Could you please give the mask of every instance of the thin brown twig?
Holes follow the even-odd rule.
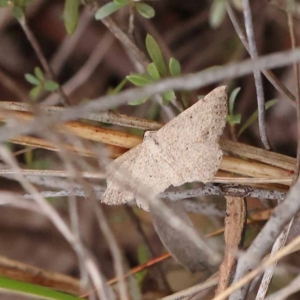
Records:
[[[145,69],[149,63],[148,59],[146,58],[144,54],[120,28],[117,25],[110,17],[108,17],[104,19],[103,18],[102,22],[113,34],[122,44],[127,50],[141,66]]]
[[[295,62],[294,61],[293,65],[296,87],[296,102],[297,122],[297,130],[298,128],[297,137],[297,155],[296,164],[294,172],[294,184],[297,179],[299,175],[300,169],[300,87],[299,68],[299,64]],[[294,24],[292,15],[289,12],[287,15],[288,17],[288,21],[291,40],[292,49],[296,49],[296,44],[295,33]]]
[[[300,99],[299,76],[299,67],[297,63],[294,63],[293,66],[295,76],[296,88],[296,110],[297,114],[298,134],[297,153],[296,164],[294,168],[294,174],[292,184],[293,185],[296,181],[299,175],[300,159]],[[272,266],[267,269],[264,274],[255,300],[263,300],[266,296],[268,289],[270,283],[276,268],[277,262],[275,262]],[[294,221],[293,217],[288,226],[287,226],[276,240],[272,248],[271,253],[272,256],[276,254],[279,250],[283,248],[287,240],[291,228],[292,228]],[[291,41],[291,46],[294,50],[296,48],[296,44],[294,27],[292,15],[287,11],[288,24]]]
[[[276,239],[293,216],[299,211],[300,207],[299,190],[300,192],[300,182],[299,177],[297,181],[287,195],[285,200],[276,207],[272,216],[257,236],[250,246],[246,252],[241,255],[238,261],[237,268],[234,280],[234,283],[238,283],[243,276],[251,270],[255,269],[260,262],[263,257],[267,252],[273,244]],[[249,283],[234,292],[229,299],[232,300],[243,299],[247,293],[249,287]]]
[[[134,117],[123,114],[118,113],[114,111],[102,111],[104,112],[92,113],[86,115],[82,114],[80,118],[105,123],[117,125],[125,127],[142,129],[143,130],[157,130],[163,126],[163,123],[151,120]],[[10,110],[14,110],[27,112],[31,112],[31,106],[25,103],[14,102],[6,101],[0,101],[0,108]],[[53,114],[59,112],[63,112],[66,108],[56,106],[40,105],[39,109],[45,113],[49,114]]]
[[[50,66],[52,67],[53,71],[55,74],[59,74],[65,62],[76,47],[77,44],[90,23],[93,19],[93,14],[88,10],[90,9],[85,8],[82,12],[76,30],[72,36],[73,37],[67,36],[65,37],[59,48],[51,59],[50,62]]]
[[[109,49],[112,45],[115,39],[109,32],[103,36],[103,37],[99,42],[87,60],[77,73],[65,83],[64,83],[62,87],[68,96],[75,92],[79,88],[85,83],[87,82],[101,62]],[[44,105],[53,105],[58,102],[59,98],[57,94],[52,94],[46,98],[42,103]]]
[[[286,194],[285,192],[281,192],[274,190],[268,190],[235,184],[226,184],[214,185],[208,184],[200,188],[182,191],[166,192],[160,194],[161,198],[167,198],[173,201],[195,198],[208,195],[217,195],[219,196],[226,195],[234,197],[241,197],[262,198],[272,200],[283,200]],[[22,169],[21,172],[26,176],[30,177],[29,180],[34,176],[38,176],[45,179],[51,177],[56,176],[59,178],[64,178],[68,176],[67,171],[47,170],[42,171],[27,169]],[[84,192],[79,186],[70,190],[65,190],[45,191],[41,192],[45,198],[58,197],[65,197],[72,193],[80,197],[84,197],[86,196]],[[193,212],[206,213],[201,212],[201,207],[196,207],[201,201],[193,203],[196,205],[190,205],[194,202],[185,201],[185,206],[189,212]],[[101,199],[105,188],[93,187],[96,193],[96,198],[100,200]],[[0,176],[7,176],[10,174],[14,174],[14,171],[9,169],[0,169]],[[223,205],[219,205],[215,208],[216,212],[215,215],[223,217],[225,212],[219,208]],[[79,174],[84,178],[95,178],[94,174],[86,172],[83,172]],[[208,206],[212,209],[214,203],[212,202]],[[33,198],[29,195],[23,195],[27,198]],[[103,179],[106,177],[103,173]],[[209,212],[213,214],[213,210]],[[96,177],[100,179],[100,176]]]
[[[94,201],[93,201],[98,224],[102,231],[107,241],[114,260],[114,266],[115,272],[119,281],[118,289],[119,289],[120,298],[121,300],[125,300],[129,299],[128,296],[124,274],[124,270],[122,262],[122,254],[115,237],[112,231],[109,226],[105,215],[102,208],[99,204]]]
[[[267,70],[263,69],[261,71],[264,75],[275,88],[281,94],[289,99],[291,104],[295,106],[296,97],[295,99],[295,97],[290,91],[274,74],[271,70]],[[230,4],[230,1],[226,1],[226,9],[234,28],[240,39],[246,50],[249,52],[249,47],[248,42],[238,21],[238,19],[235,13]]]
[[[75,107],[70,107],[63,112],[51,117],[43,115],[43,121],[40,116],[25,126],[4,126],[0,130],[0,141],[5,141],[17,135],[32,133],[32,132],[39,133],[39,123],[44,122],[57,125],[65,122],[71,119],[79,118],[83,115],[102,110],[106,110],[119,105],[127,103],[133,99],[138,99],[143,97],[161,93],[170,89],[179,90],[190,90],[202,87],[211,83],[216,83],[223,79],[234,78],[251,73],[254,70],[284,66],[296,61],[300,60],[300,49],[283,51],[278,53],[263,56],[255,60],[248,60],[235,64],[231,64],[225,67],[214,69],[208,69],[197,73],[185,75],[173,78],[168,78],[144,87],[129,89],[116,95],[103,96],[99,98]]]
[[[50,79],[55,81],[55,76],[53,71],[47,60],[44,55],[42,50],[38,42],[33,33],[28,25],[25,17],[18,19],[18,21],[26,36],[34,50],[37,56],[47,75]],[[59,85],[58,90],[58,92],[60,95],[62,99],[64,105],[66,106],[70,105],[70,103],[62,88]]]
[[[267,136],[265,122],[265,100],[261,74],[260,70],[255,70],[253,71],[256,90],[257,97],[258,115],[258,120],[259,130],[260,136],[262,143],[267,150],[271,149],[270,148]],[[257,59],[258,57],[253,27],[252,18],[252,14],[250,5],[249,0],[242,0],[245,25],[249,46],[250,55],[251,59]]]

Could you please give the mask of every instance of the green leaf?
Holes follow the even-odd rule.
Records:
[[[0,0],[0,7],[7,7],[8,5],[8,0]]]
[[[24,12],[23,8],[19,6],[16,6],[14,7],[12,12],[14,17],[19,20],[23,18],[24,16]]]
[[[150,5],[143,3],[135,3],[135,7],[139,14],[145,18],[149,19],[155,16],[155,11]]]
[[[27,73],[25,75],[26,82],[27,80],[30,84],[35,85],[39,85],[40,83],[40,82],[34,75]]]
[[[170,58],[169,63],[169,69],[172,76],[179,76],[181,73],[181,67],[179,61],[174,58]]]
[[[235,101],[237,96],[241,89],[239,86],[238,88],[234,89],[231,94],[229,98],[229,114],[232,115],[233,115]]]
[[[45,170],[49,169],[51,165],[50,161],[48,160],[50,159],[44,159],[40,158],[42,159],[35,159],[29,164],[27,164],[28,168],[32,169]]]
[[[65,3],[63,17],[66,30],[69,35],[72,35],[75,31],[77,27],[78,23],[79,13],[80,0],[65,0]]]
[[[45,90],[48,91],[53,92],[57,90],[59,86],[59,84],[53,81],[49,80],[47,80],[44,85]]]
[[[0,277],[0,288],[10,292],[17,293],[23,295],[27,295],[36,298],[42,299],[65,300],[79,300],[79,298],[65,293],[56,291],[46,287],[41,286],[34,284],[27,283],[20,281],[15,280],[6,278],[4,277]]]
[[[121,5],[114,3],[116,2],[109,2],[103,6],[96,12],[95,17],[96,20],[101,20],[115,12],[124,6],[125,5]]]
[[[135,100],[128,102],[128,104],[133,106],[140,105],[144,103],[148,100],[148,97],[145,97],[137,100]]]
[[[148,63],[147,70],[149,74],[154,80],[158,80],[160,79],[160,75],[158,70],[154,63],[153,62],[149,64]]]
[[[30,98],[34,100],[35,99],[37,98],[42,89],[43,88],[39,85],[40,86],[37,86],[31,89],[29,94]]]
[[[163,77],[167,76],[167,71],[165,62],[161,51],[159,46],[153,37],[149,34],[147,34],[146,41],[146,47],[149,55],[157,68],[159,72]]]
[[[146,263],[149,259],[149,255],[148,248],[144,245],[140,245],[138,249],[138,260],[139,264],[141,264]],[[135,279],[136,277],[139,286],[141,286],[142,283],[144,279],[148,272],[146,269],[135,274]]]
[[[166,105],[176,97],[174,92],[173,90],[169,90],[169,91],[164,92],[162,96],[163,98],[163,104]]]
[[[25,152],[25,163],[28,168],[30,165],[33,161],[33,151],[29,151]]]
[[[222,23],[226,15],[226,5],[225,0],[214,0],[214,1],[211,7],[209,17],[209,23],[211,27],[215,29],[219,27]]]
[[[132,74],[134,75],[129,75],[125,77],[132,83],[137,86],[144,86],[148,84],[153,82],[153,79],[147,74]]]
[[[238,133],[238,138],[252,123],[256,122],[255,121],[258,117],[258,111],[256,110],[249,118],[244,124],[241,129],[240,129]],[[276,104],[279,101],[276,99],[272,100],[271,100],[265,103],[265,110],[267,110]]]
[[[128,4],[129,4],[129,0],[114,0],[114,3],[118,4],[116,5],[124,6]]]
[[[35,67],[34,69],[34,73],[35,75],[39,80],[39,81],[43,82],[45,79],[43,72],[39,67]]]
[[[227,117],[227,121],[230,125],[239,124],[240,124],[241,120],[241,114],[237,114],[235,115],[228,115]]]

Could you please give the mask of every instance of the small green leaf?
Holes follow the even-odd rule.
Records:
[[[169,65],[169,69],[172,76],[179,76],[181,73],[181,67],[179,61],[174,58],[170,58]]]
[[[239,86],[238,88],[234,89],[231,94],[229,98],[229,114],[232,115],[233,115],[235,101],[237,96],[241,89]]]
[[[66,30],[69,35],[72,35],[75,31],[77,27],[79,15],[79,12],[80,0],[65,0],[65,4],[64,8],[63,17]]]
[[[147,34],[146,41],[146,47],[149,55],[157,68],[159,72],[163,77],[167,76],[167,71],[165,62],[161,51],[159,46],[153,37],[149,34]]]
[[[43,72],[39,67],[35,67],[34,69],[34,73],[35,75],[39,80],[39,81],[43,82],[45,79]]]
[[[132,74],[134,75],[129,75],[125,77],[132,83],[137,86],[144,86],[148,84],[153,82],[153,79],[147,74]]]
[[[19,20],[23,18],[24,16],[24,9],[22,7],[18,6],[14,6],[13,10],[12,12],[14,17]]]
[[[214,0],[214,1],[211,7],[209,17],[209,23],[211,27],[215,29],[219,27],[222,23],[226,15],[226,5],[225,0]]]
[[[44,85],[45,90],[48,91],[53,92],[57,90],[59,86],[59,84],[53,81],[49,80],[47,80]]]
[[[26,82],[27,80],[30,84],[35,85],[39,85],[40,83],[40,82],[34,75],[27,73],[25,75]]]
[[[0,7],[4,7],[8,6],[8,0],[0,0]]]
[[[227,117],[227,121],[231,126],[236,124],[240,124],[241,120],[241,114],[237,114],[235,115],[228,115]]]
[[[174,91],[172,90],[170,90],[165,92],[164,91],[163,95],[166,99],[170,101],[174,99],[176,97]]]
[[[142,99],[134,100],[127,103],[130,105],[135,106],[140,105],[144,103],[148,100],[148,97],[143,97],[145,98],[140,98]]]
[[[176,97],[174,92],[173,90],[169,90],[169,91],[164,92],[162,96],[163,98],[163,104],[166,105]]]
[[[118,4],[116,5],[124,6],[128,4],[129,4],[129,0],[114,0],[114,3]]]
[[[258,111],[256,110],[249,118],[244,124],[241,129],[240,129],[238,133],[238,137],[258,118]],[[265,110],[267,110],[276,104],[279,101],[276,99],[272,100],[271,100],[265,103]]]
[[[39,85],[40,86],[37,86],[31,89],[29,94],[30,98],[34,100],[35,99],[37,98],[40,93],[42,89],[43,88]]]
[[[109,2],[103,6],[96,12],[95,17],[96,20],[101,20],[105,18],[118,10],[124,6],[125,5],[121,5],[114,3],[116,2]]]
[[[139,14],[145,18],[149,19],[155,16],[155,11],[150,5],[143,3],[136,3],[135,6]]]
[[[157,68],[153,62],[149,64],[148,63],[147,70],[149,74],[154,80],[158,80],[160,79],[160,75]]]

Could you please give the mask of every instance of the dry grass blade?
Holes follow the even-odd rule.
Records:
[[[126,148],[132,148],[138,145],[141,141],[141,137],[127,134],[123,132],[118,132],[105,128],[103,128],[86,124],[85,123],[72,121],[62,125],[56,127],[58,132],[67,133],[71,133],[80,137],[94,141],[106,143],[112,145],[118,146]],[[0,113],[0,120],[6,121],[12,118],[18,121],[25,121],[27,122],[33,120],[35,117],[31,114],[26,112],[8,111],[2,110]]]
[[[260,182],[266,182],[280,183],[290,185],[290,179],[292,175],[290,171],[293,170],[295,159],[290,157],[279,154],[243,144],[233,142],[226,140],[221,140],[221,146],[223,150],[228,151],[246,158],[262,162],[264,164],[243,159],[224,156],[219,169],[230,172],[253,177],[253,178],[262,178]],[[126,148],[131,148],[141,143],[142,139],[140,136],[131,135],[123,132],[89,125],[79,122],[69,122],[58,129],[64,132],[66,131],[89,140],[98,141]],[[39,147],[55,151],[59,149],[48,141],[36,138],[23,136],[12,140],[12,142],[18,143],[29,146]],[[0,115],[3,120],[7,120],[11,117],[17,117],[23,120],[33,120],[33,115],[23,112],[11,112],[5,113],[2,111]],[[66,144],[67,149],[86,156],[95,156],[95,154],[84,149],[79,149]],[[135,118],[135,123],[147,126],[158,127],[159,123],[152,123],[142,119]],[[246,179],[243,181],[237,179],[236,183],[252,183]],[[13,105],[17,109],[22,107]],[[119,155],[112,152],[112,156]],[[225,180],[218,182],[231,182]],[[121,118],[126,121],[126,116]],[[126,124],[132,120],[129,118]],[[266,177],[266,181],[262,180]]]
[[[224,151],[228,151],[230,153],[234,154],[250,159],[262,162],[266,164],[274,166],[293,172],[296,161],[295,158],[276,153],[271,151],[267,151],[260,148],[247,145],[246,144],[233,142],[229,140],[221,139],[220,143],[221,147]]]
[[[20,261],[11,260],[5,257],[1,256],[0,259],[0,272],[1,276],[34,284],[37,284],[72,294],[77,295],[81,292],[80,283],[78,279],[64,275],[56,273],[48,272],[42,269],[34,267],[30,265],[19,262]]]
[[[114,111],[103,111],[105,112],[91,113],[87,115],[82,115],[80,119],[85,119],[100,122],[117,125],[125,127],[129,127],[141,129],[146,130],[156,130],[163,126],[163,124],[158,122],[145,119],[139,118],[134,117],[118,113]],[[0,101],[0,108],[8,110],[20,111],[29,112],[31,111],[31,106],[27,104],[18,102]],[[51,114],[59,112],[63,112],[65,109],[62,107],[54,106],[50,106],[40,105],[39,108],[43,113]]]

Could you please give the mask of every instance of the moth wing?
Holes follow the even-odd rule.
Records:
[[[126,203],[134,199],[134,191],[130,190],[129,186],[131,182],[123,179],[128,179],[125,174],[131,173],[135,158],[141,150],[142,144],[128,151],[116,159],[112,162],[106,167],[107,181],[107,188],[102,198],[102,202],[111,205],[117,205]]]
[[[153,144],[151,140],[144,140],[143,143],[145,147],[144,156],[135,163],[134,170],[135,181],[138,183],[136,187],[136,201],[138,206],[146,210],[149,210],[149,204],[143,196],[146,195],[148,200],[154,200],[155,196],[162,192],[170,186],[172,181],[176,175],[172,166],[164,159],[158,153],[156,148]]]
[[[177,186],[187,182],[199,181],[206,182],[212,178],[217,170],[222,154],[216,141],[221,134],[225,124],[227,112],[227,103],[226,87],[222,86],[215,89],[201,100],[168,123],[151,137],[140,145],[129,151],[116,160],[108,166],[107,190],[104,194],[102,201],[108,204],[121,204],[133,200],[136,196],[137,204],[144,209],[148,209],[148,205],[140,195],[148,194],[149,198],[153,197],[164,190],[172,184]],[[186,145],[188,145],[188,149],[185,149]],[[161,153],[157,150],[161,148]]]
[[[177,175],[171,183],[174,186],[179,186],[185,183],[190,182],[201,182],[206,183],[211,181],[214,177],[217,171],[223,155],[222,151],[219,146],[217,142],[213,141],[207,141],[203,143],[181,145],[180,143],[179,147],[170,149],[171,153],[169,163],[173,166],[177,173]]]
[[[188,142],[195,143],[203,142],[207,140],[217,140],[224,128],[226,122],[227,110],[227,101],[226,86],[222,86],[215,89],[195,104],[180,114],[160,129],[157,133],[157,137],[161,140],[169,140],[172,138],[174,142],[179,141],[183,143],[186,141]]]
[[[150,200],[163,191],[171,184],[170,176],[166,175],[174,172],[172,168],[164,162],[161,158],[151,151],[151,145],[145,141],[142,144],[132,149],[117,159],[108,166],[107,188],[103,196],[102,202],[110,205],[127,203],[129,201],[136,199],[137,205],[145,210],[149,209],[148,203],[143,196],[146,195]]]

